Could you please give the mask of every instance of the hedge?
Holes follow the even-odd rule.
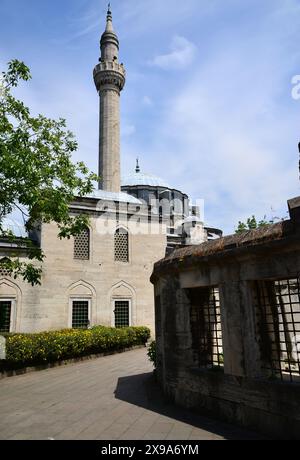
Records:
[[[146,327],[138,327],[116,328],[101,326],[96,326],[86,330],[76,329],[69,329],[29,334],[6,334],[6,360],[0,361],[3,368],[12,368],[33,365],[38,365],[56,361],[111,351],[119,350],[137,345],[141,345],[146,343],[150,336],[150,330]]]

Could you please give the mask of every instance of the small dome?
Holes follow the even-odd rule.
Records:
[[[186,217],[183,222],[186,223],[195,222],[199,223],[203,223],[201,219],[198,217],[193,215],[189,215],[191,216]]]
[[[164,180],[157,176],[145,173],[139,172],[134,172],[122,178],[122,186],[135,186],[140,185],[158,187],[170,188],[168,184]]]

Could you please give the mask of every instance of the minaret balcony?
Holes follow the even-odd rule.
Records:
[[[123,65],[118,63],[114,61],[103,61],[96,65],[93,72],[94,79],[96,87],[98,91],[104,89],[111,89],[108,87],[114,88],[120,91],[124,88],[126,73]]]
[[[124,77],[125,79],[126,73],[123,64],[120,64],[114,61],[103,61],[96,65],[94,69],[94,74],[100,72],[100,71],[111,70],[121,73]]]

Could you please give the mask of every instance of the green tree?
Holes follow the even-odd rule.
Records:
[[[253,214],[251,218],[250,216],[245,223],[240,221],[239,220],[237,229],[235,231],[236,235],[246,231],[255,229],[269,225],[273,224],[275,220],[271,220],[267,221],[266,216],[261,220],[259,222]]]
[[[7,239],[17,246],[24,248],[30,261],[26,262],[20,260],[16,253],[1,260],[0,265],[7,269],[13,277],[20,276],[32,284],[39,284],[41,277],[41,263],[44,259],[44,255],[41,249],[32,243],[29,238],[18,238],[11,232],[4,229],[4,218],[17,208],[24,216],[26,231],[32,230],[37,223],[57,222],[58,227],[58,237],[63,238],[80,233],[84,226],[88,224],[88,218],[84,214],[72,218],[69,214],[69,205],[75,196],[83,196],[93,190],[93,181],[98,178],[81,162],[74,164],[71,158],[72,154],[77,148],[77,143],[72,133],[66,129],[66,123],[64,119],[54,120],[41,115],[34,117],[24,103],[13,96],[12,91],[19,84],[20,80],[27,81],[31,79],[30,70],[24,63],[14,59],[8,63],[7,71],[2,73],[0,84],[0,236]]]

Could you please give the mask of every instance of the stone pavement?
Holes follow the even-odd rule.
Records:
[[[176,407],[164,401],[159,389],[153,378],[151,366],[146,355],[146,349],[142,348],[128,352],[31,373],[7,378],[0,381],[0,439],[85,439],[114,440],[121,439],[135,440],[140,439],[149,440],[257,439],[259,436],[223,423],[217,422]]]

